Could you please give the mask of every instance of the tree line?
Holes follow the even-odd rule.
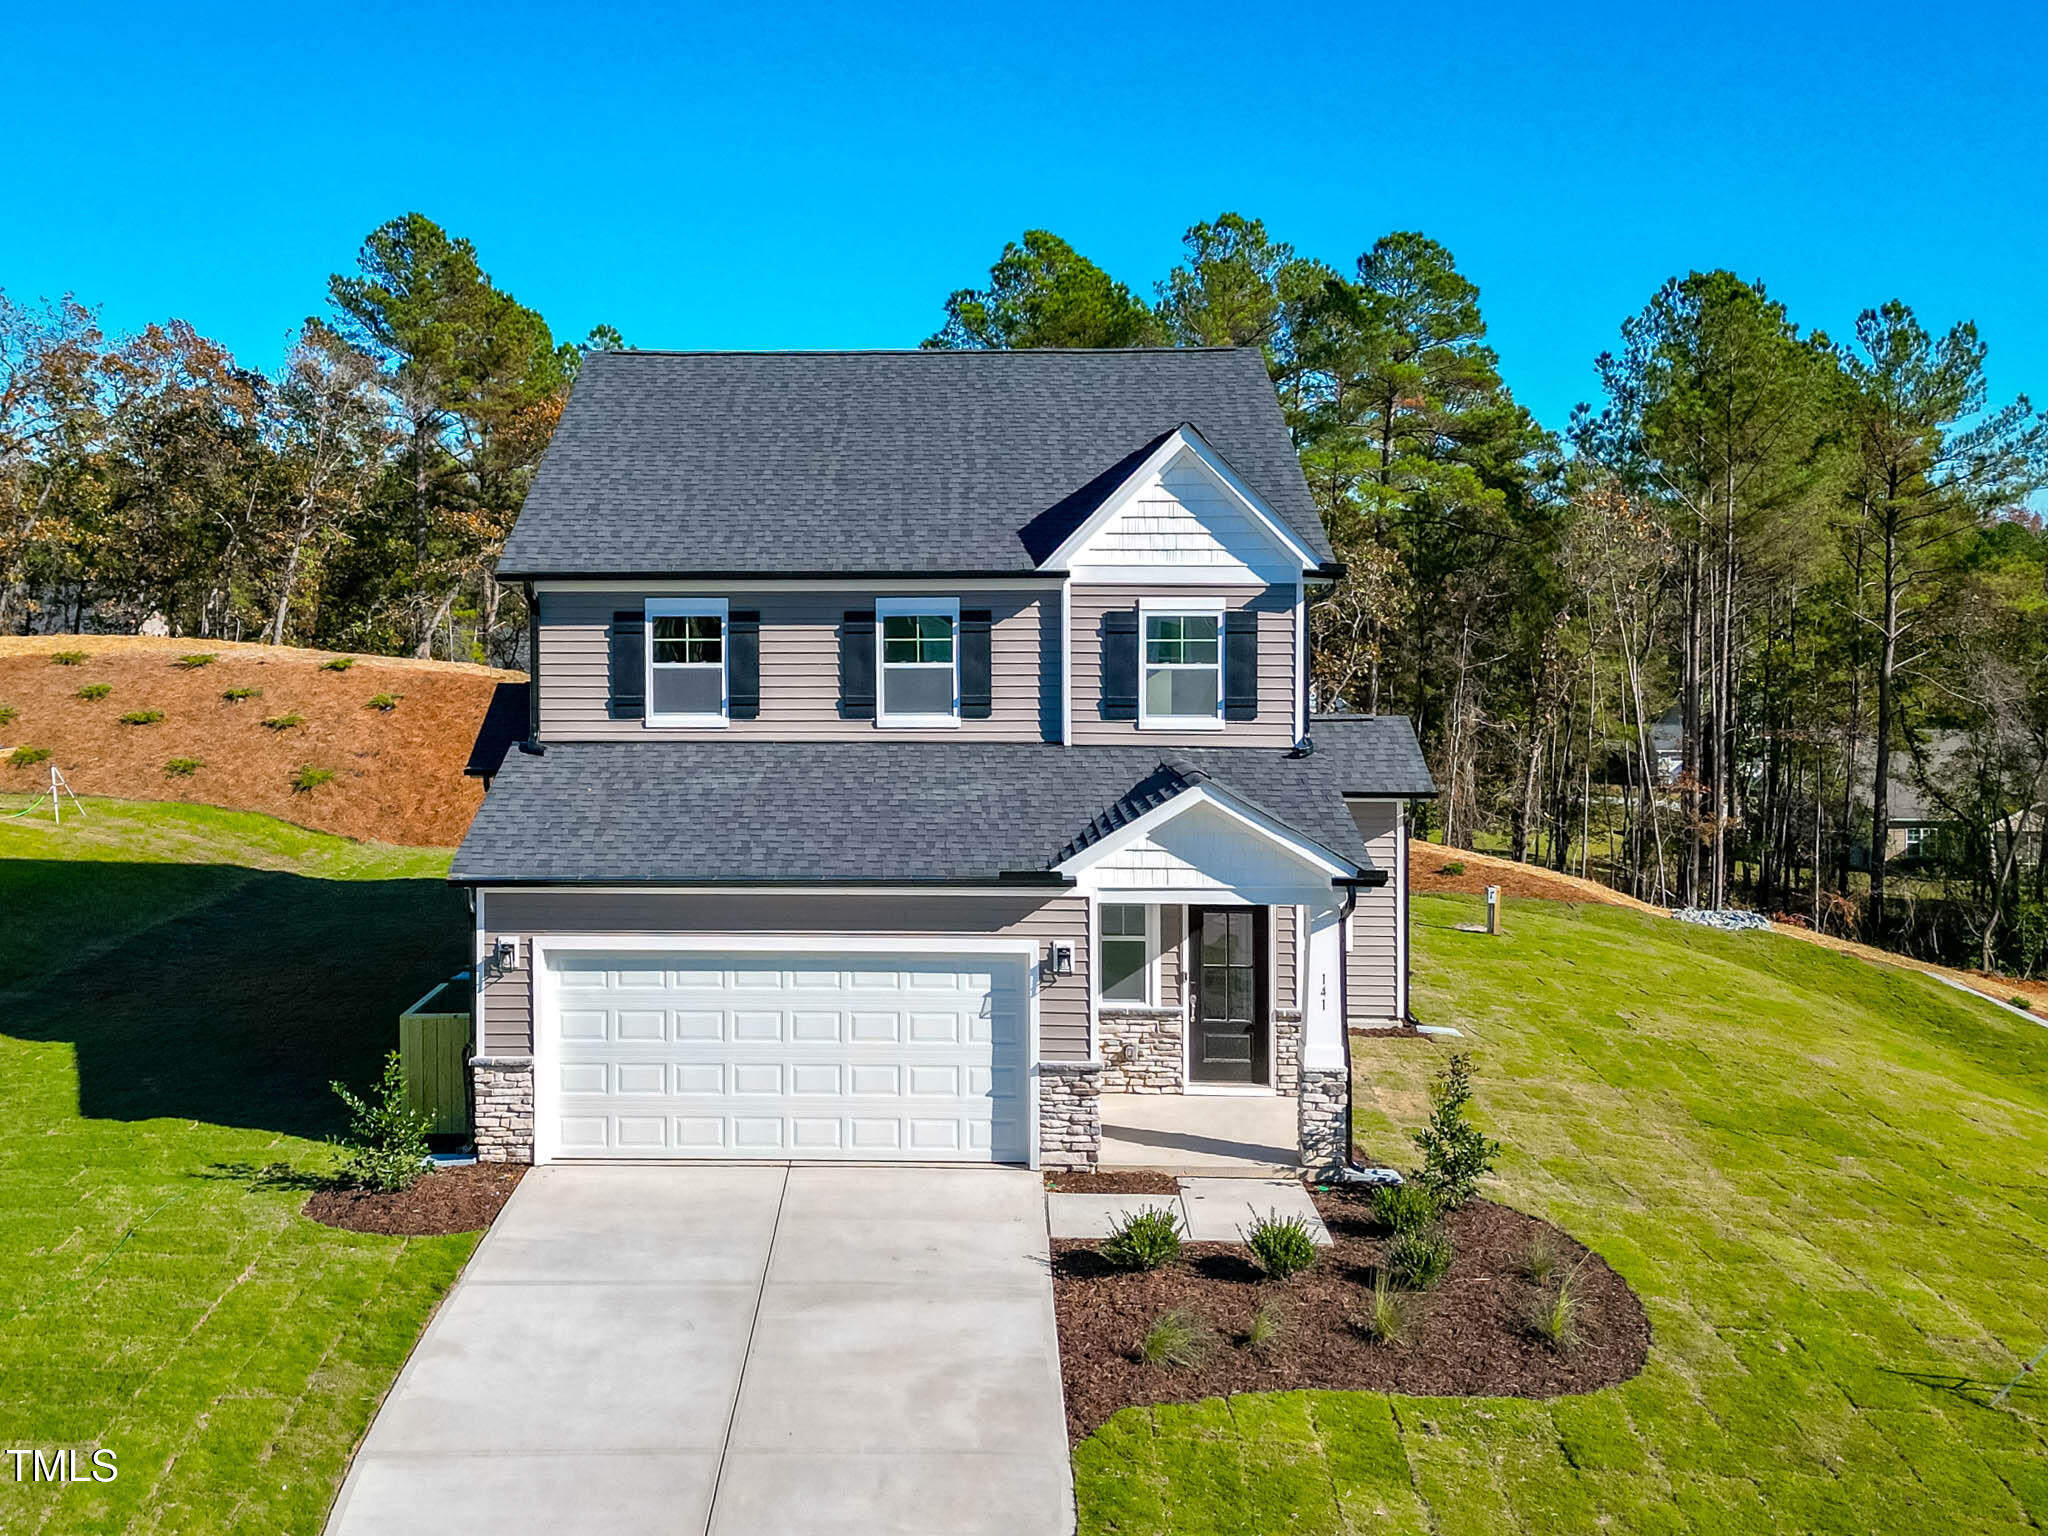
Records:
[[[1187,230],[1181,259],[1142,295],[1042,229],[1006,246],[982,285],[952,292],[928,348],[1251,345],[1262,348],[1315,501],[1346,573],[1312,607],[1316,707],[1408,715],[1442,792],[1427,814],[1433,836],[1606,880],[1649,900],[1716,907],[1742,901],[1905,948],[2037,972],[2048,949],[2048,842],[2039,835],[2048,765],[2048,540],[2027,502],[2048,480],[2048,424],[2025,399],[1991,401],[1974,325],[1930,331],[1903,301],[1877,302],[1838,338],[1801,324],[1759,283],[1722,270],[1673,276],[1628,317],[1589,371],[1590,401],[1550,428],[1517,402],[1488,341],[1478,290],[1440,243],[1394,231],[1342,266],[1296,252],[1256,219],[1228,212]],[[181,321],[110,339],[82,304],[0,304],[0,630],[166,627],[173,632],[506,662],[517,658],[526,615],[492,567],[583,356],[624,342],[608,327],[568,345],[484,272],[472,247],[415,213],[374,231],[273,374],[248,369]],[[1900,861],[1892,822],[1904,782],[1941,827]]]

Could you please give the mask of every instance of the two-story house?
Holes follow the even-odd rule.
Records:
[[[607,353],[588,360],[503,556],[500,577],[526,584],[533,616],[530,738],[506,757],[453,866],[473,892],[479,984],[473,1080],[481,1154],[498,1159],[976,1160],[1072,1168],[1096,1160],[1102,1094],[1265,1095],[1296,1101],[1303,1163],[1329,1166],[1348,1149],[1347,1029],[1406,1017],[1406,803],[1433,790],[1406,720],[1309,715],[1307,603],[1337,572],[1258,352],[1218,349],[1057,352]]]

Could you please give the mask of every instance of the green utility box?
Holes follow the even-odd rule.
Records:
[[[429,1135],[467,1135],[470,1130],[466,1066],[472,1027],[472,988],[467,972],[435,987],[400,1016],[400,1053],[410,1107],[427,1116]]]

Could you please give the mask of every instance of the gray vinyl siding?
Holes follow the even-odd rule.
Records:
[[[816,896],[792,893],[734,893],[702,894],[559,890],[488,891],[483,898],[491,935],[548,936],[602,934],[768,933],[815,936],[824,950],[834,935],[925,937],[935,936],[1031,938],[1043,956],[1046,944],[1055,937],[1073,943],[1076,969],[1071,976],[1040,977],[1040,1057],[1051,1060],[1087,1060],[1093,951],[1086,896],[985,896],[878,893],[858,896]],[[483,1054],[527,1054],[533,1049],[531,976],[522,971],[486,988]]]
[[[1142,743],[1204,747],[1232,745],[1291,746],[1295,742],[1296,688],[1296,590],[1293,586],[1245,587],[1189,587],[1074,584],[1071,588],[1072,740],[1076,745],[1130,745]],[[1259,649],[1258,711],[1256,720],[1228,722],[1223,730],[1181,732],[1139,729],[1135,721],[1102,718],[1102,623],[1105,612],[1136,609],[1140,599],[1221,598],[1230,610],[1250,609],[1258,613]]]
[[[1184,991],[1182,971],[1183,943],[1185,928],[1185,907],[1168,904],[1160,907],[1159,936],[1162,954],[1159,969],[1159,1006],[1173,1008],[1181,1006]]]
[[[760,611],[760,713],[757,719],[731,721],[723,730],[732,736],[789,740],[864,739],[885,734],[889,740],[1023,741],[1056,739],[1060,730],[1058,592],[1051,589],[945,593],[963,608],[991,610],[992,712],[988,719],[963,720],[956,729],[882,731],[870,720],[839,717],[838,631],[845,613],[874,606],[876,591],[703,591],[697,595],[724,597],[732,609]],[[641,594],[542,590],[539,594],[540,737],[545,741],[641,740],[706,735],[702,728],[649,728],[637,719],[615,720],[609,716],[608,627],[613,613],[640,607]]]
[[[1298,908],[1282,906],[1270,908],[1273,940],[1273,1005],[1276,1010],[1299,1011],[1300,1003],[1298,988],[1297,935]]]
[[[479,1056],[528,1055],[532,1050],[532,983],[528,962],[531,956],[523,941],[520,947],[520,965],[486,981],[482,991],[482,1028],[477,1047]],[[517,937],[513,931],[497,928],[485,933],[485,954],[499,939]]]
[[[1375,888],[1359,888],[1351,922],[1352,944],[1346,958],[1347,1024],[1364,1028],[1384,1024],[1399,1017],[1399,925],[1401,917],[1398,889],[1400,802],[1353,800],[1346,803],[1375,866],[1388,871],[1388,884]]]

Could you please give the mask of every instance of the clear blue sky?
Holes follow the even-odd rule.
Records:
[[[377,222],[415,207],[474,241],[492,276],[572,339],[604,320],[642,347],[907,347],[938,327],[945,293],[980,281],[1005,240],[1034,225],[1053,229],[1141,293],[1174,262],[1184,227],[1227,208],[1257,215],[1298,249],[1346,267],[1381,232],[1416,227],[1446,243],[1477,283],[1509,383],[1553,427],[1592,389],[1591,359],[1668,274],[1721,264],[1764,279],[1802,324],[1845,333],[1858,309],[1899,295],[1935,325],[1974,317],[1990,345],[1993,389],[2047,397],[2048,27],[2040,6],[1805,3],[1713,8],[1670,5],[1217,5],[858,9],[543,4],[298,6],[266,4],[16,7],[0,119],[15,165],[0,213],[0,287],[17,300],[75,291],[118,329],[177,315],[265,366]]]

